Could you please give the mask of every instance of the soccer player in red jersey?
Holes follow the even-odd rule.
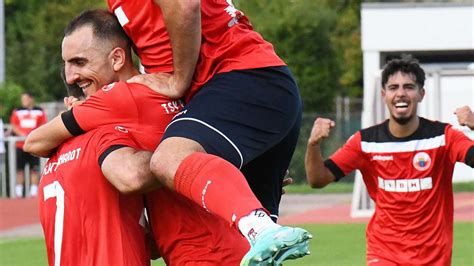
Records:
[[[46,114],[43,109],[35,105],[34,96],[29,92],[23,92],[21,95],[21,103],[22,107],[14,110],[13,111],[10,117],[10,121],[14,135],[22,137],[26,137],[31,131],[45,123],[47,120]],[[25,174],[24,169],[26,164],[29,164],[31,179],[31,184],[29,192],[30,196],[35,196],[37,195],[39,176],[39,159],[24,151],[23,148],[24,142],[21,141],[16,142],[17,170],[15,193],[17,197],[23,197],[24,181]]]
[[[286,65],[276,54],[272,45],[255,32],[246,16],[232,4],[232,0],[202,1],[162,0],[120,1],[108,0],[109,9],[115,14],[135,45],[135,49],[149,75],[137,77],[131,80],[143,82],[159,92],[172,98],[184,97],[186,101],[184,111],[175,117],[167,129],[151,161],[152,171],[164,185],[191,199],[207,210],[236,225],[252,244],[252,249],[244,259],[243,264],[262,259],[270,261],[278,257],[281,262],[288,256],[299,257],[304,255],[309,235],[305,230],[277,226],[270,222],[269,214],[276,222],[281,194],[283,176],[290,162],[298,137],[301,119],[301,103],[296,82]],[[263,209],[256,210],[251,203],[256,196],[269,213]],[[287,249],[283,243],[292,238],[290,245],[299,248]],[[277,235],[281,237],[271,240],[270,235]]]
[[[86,130],[96,131],[91,127],[111,127],[132,139],[135,146],[129,145],[113,145],[113,151],[103,159],[102,170],[109,181],[120,191],[126,193],[149,190],[157,185],[157,180],[151,176],[149,162],[152,153],[136,150],[141,149],[152,151],[158,144],[166,126],[174,115],[180,111],[182,107],[178,102],[163,96],[140,84],[126,83],[119,80],[125,80],[138,73],[131,66],[130,47],[123,47],[120,43],[128,40],[118,22],[112,14],[99,10],[92,10],[84,13],[74,20],[66,29],[63,44],[63,58],[65,62],[65,76],[69,84],[78,84],[89,98],[83,104],[75,106],[70,110],[46,125],[33,132],[27,140],[26,147],[32,151],[41,154],[44,137],[52,134],[61,135],[81,134]],[[238,231],[230,227],[227,222],[207,212],[189,200],[165,188],[160,188],[146,194],[147,207],[153,233],[160,252],[167,264],[174,265],[237,265],[249,248],[248,243]],[[140,161],[131,161],[130,157],[140,158]],[[150,107],[155,107],[156,111],[150,111]],[[116,172],[115,167],[122,170]],[[120,168],[125,167],[126,171]]]
[[[145,243],[144,231],[139,222],[143,209],[143,201],[140,195],[135,196],[123,195],[112,186],[104,176],[105,172],[101,168],[108,167],[107,157],[112,156],[116,147],[136,147],[135,142],[124,132],[113,126],[105,126],[77,137],[72,138],[60,146],[51,157],[43,170],[39,188],[40,218],[44,233],[49,265],[146,265],[150,265],[149,257]],[[120,174],[130,170],[125,167],[114,166],[113,171],[121,171]]]
[[[406,59],[395,59],[387,63],[382,73],[382,96],[390,113],[389,119],[382,123],[359,131],[352,136],[343,147],[338,150],[328,159],[323,161],[320,145],[321,141],[329,136],[331,129],[335,125],[332,120],[321,118],[316,119],[309,138],[305,162],[308,181],[312,187],[320,188],[338,180],[357,168],[361,171],[370,196],[376,203],[375,212],[367,228],[367,265],[451,265],[453,229],[453,203],[452,176],[455,163],[460,161],[474,168],[474,142],[461,132],[452,128],[450,124],[433,121],[417,116],[417,107],[425,95],[424,83],[426,74],[414,59]]]

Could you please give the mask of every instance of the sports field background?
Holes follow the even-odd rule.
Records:
[[[339,224],[335,225],[325,224],[311,224],[302,226],[311,232],[315,236],[311,241],[311,255],[299,260],[286,262],[285,265],[350,265],[365,265],[365,224]],[[0,265],[21,265],[30,266],[41,265],[47,265],[46,252],[44,246],[43,239],[39,238],[31,239],[9,240],[0,242]],[[474,223],[470,222],[455,223],[454,230],[454,245],[452,265],[458,265],[465,266],[474,265]],[[166,265],[160,260],[152,262],[154,266],[161,265]]]

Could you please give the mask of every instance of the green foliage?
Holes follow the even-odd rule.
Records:
[[[65,90],[59,74],[61,63],[61,43],[63,36],[63,31],[68,22],[82,11],[88,8],[99,7],[104,7],[106,1],[98,0],[91,0],[75,1],[71,0],[27,1],[9,1],[5,2],[6,49],[6,79],[36,94],[39,101],[59,99],[65,95]]]
[[[16,84],[10,83],[5,83],[0,86],[0,118],[3,118],[4,123],[8,123],[10,115],[13,109],[20,106],[20,99],[22,91],[21,87]]]
[[[330,36],[336,22],[337,16],[334,10],[330,9],[319,0],[296,0],[292,1],[284,0],[244,0],[236,1],[236,6],[246,14],[252,22],[256,30],[267,40],[271,42],[279,55],[288,65],[297,79],[302,96],[305,111],[324,110],[331,110],[334,102],[333,98],[341,91],[338,82],[339,68],[335,59],[336,53],[331,43]]]
[[[365,246],[365,232],[366,224],[362,223],[354,224],[308,224],[300,226],[312,233],[314,237],[310,244],[311,255],[301,259],[284,262],[286,266],[296,265],[307,266],[312,265],[348,265],[352,266],[361,265],[365,265]],[[47,260],[45,247],[43,239],[38,238],[34,239],[29,239],[5,241],[0,241],[0,265],[27,265],[31,266],[40,265],[47,265]],[[472,252],[474,248],[474,223],[470,222],[456,222],[454,225],[454,239],[453,248],[452,265],[473,265],[474,259]],[[162,259],[152,262],[152,266],[160,266],[165,265]]]

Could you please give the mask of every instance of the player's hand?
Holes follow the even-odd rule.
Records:
[[[469,106],[462,106],[464,107],[457,108],[454,113],[457,117],[458,121],[461,126],[467,126],[471,129],[474,130],[474,114],[470,108]]]
[[[293,178],[289,176],[289,170],[286,170],[286,173],[283,180],[282,194],[285,194],[286,192],[285,188],[283,187],[285,187],[292,184],[294,180],[293,179]]]
[[[325,118],[317,118],[314,123],[311,132],[308,142],[309,145],[316,145],[320,144],[323,139],[329,137],[331,129],[335,126],[335,122],[329,119]]]
[[[68,110],[69,110],[75,106],[82,104],[84,101],[77,98],[73,96],[69,96],[64,98],[64,104],[67,109]]]
[[[173,99],[181,98],[184,92],[180,92],[176,87],[176,80],[172,74],[157,72],[158,73],[146,74],[142,74],[134,76],[126,82],[133,83],[138,83],[146,86],[158,93]]]

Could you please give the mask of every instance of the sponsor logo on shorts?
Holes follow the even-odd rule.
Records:
[[[378,177],[378,186],[379,188],[388,192],[415,192],[423,190],[428,190],[432,189],[432,177],[420,178],[409,179],[405,179],[389,180]]]
[[[424,171],[428,169],[431,165],[431,159],[429,155],[427,153],[423,152],[419,152],[414,156],[413,161],[413,166],[419,171]]]

